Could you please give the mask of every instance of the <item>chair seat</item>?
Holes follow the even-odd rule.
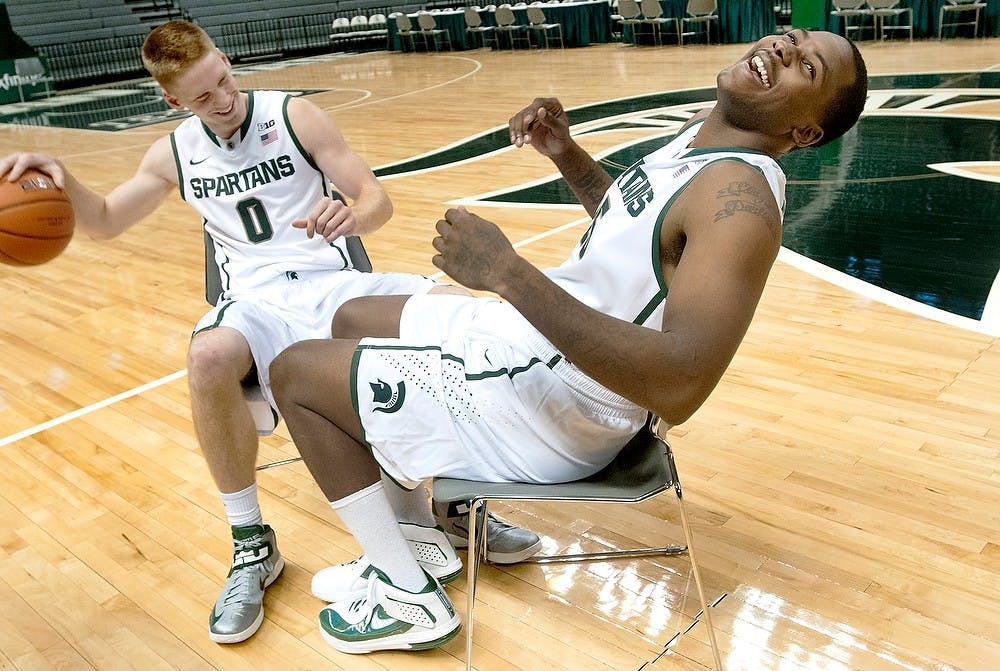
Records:
[[[554,484],[495,483],[446,478],[434,479],[433,492],[434,499],[440,502],[469,501],[480,498],[489,498],[509,500],[564,500],[637,502],[670,488],[674,481],[664,458],[662,442],[650,440],[648,432],[644,430],[631,440],[611,463],[597,474],[581,480]]]

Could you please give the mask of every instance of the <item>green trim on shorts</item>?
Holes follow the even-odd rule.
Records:
[[[351,403],[361,431],[361,440],[371,449],[367,442],[364,425],[360,415],[357,388],[357,380],[361,351],[370,348],[370,346],[358,344],[352,356],[350,375],[350,381]]]
[[[518,374],[526,371],[535,365],[543,362],[535,356],[525,365],[512,369],[502,368],[495,371],[489,371],[476,374],[466,374],[465,377],[467,381],[480,380],[507,375],[511,378]],[[551,370],[563,357],[560,355],[554,355],[545,365]]]
[[[230,301],[219,310],[215,321],[211,324],[195,331],[192,333],[192,337],[200,333],[211,330],[220,326],[221,326],[225,311],[230,307],[236,303],[236,301]]]

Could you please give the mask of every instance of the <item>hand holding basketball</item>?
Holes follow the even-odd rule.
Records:
[[[0,262],[10,265],[37,265],[51,260],[63,252],[71,240],[74,230],[74,214],[71,202],[65,193],[49,175],[34,169],[28,169],[14,182],[8,181],[6,171],[0,178]]]

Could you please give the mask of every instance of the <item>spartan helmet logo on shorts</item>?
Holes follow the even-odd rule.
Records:
[[[399,382],[394,389],[387,383],[379,379],[377,383],[369,383],[373,393],[373,403],[382,404],[382,406],[372,408],[376,412],[392,413],[397,411],[402,406],[405,396],[405,385],[403,381]]]

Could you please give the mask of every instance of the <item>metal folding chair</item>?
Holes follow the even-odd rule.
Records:
[[[616,559],[627,557],[688,555],[708,630],[716,671],[722,668],[709,608],[695,558],[691,531],[687,520],[679,478],[669,443],[660,435],[658,419],[654,417],[622,450],[611,464],[598,473],[583,480],[554,484],[495,483],[437,477],[433,482],[433,499],[461,513],[467,505],[469,516],[469,542],[467,568],[467,605],[464,625],[466,632],[466,670],[472,670],[473,615],[476,586],[481,559],[486,557],[485,536],[488,503],[497,500],[595,502],[627,504],[640,502],[672,488],[676,493],[686,545],[676,545],[572,554],[537,556],[530,558],[525,562],[542,563]]]

